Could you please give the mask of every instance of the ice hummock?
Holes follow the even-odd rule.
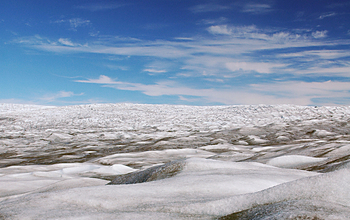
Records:
[[[162,105],[108,104],[54,107],[0,104],[0,218],[11,219],[210,219],[222,218],[259,219],[263,218],[280,219],[350,219],[350,193],[350,164],[349,106],[311,107],[286,105],[230,106],[215,106],[207,107]],[[114,185],[107,185],[114,180]]]

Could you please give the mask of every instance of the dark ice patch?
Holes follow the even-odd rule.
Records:
[[[152,167],[145,170],[140,171],[117,176],[116,178],[106,185],[134,184],[153,181],[168,178],[174,176],[180,172],[183,168],[185,164],[185,160],[176,160],[178,161],[174,161],[161,165]]]

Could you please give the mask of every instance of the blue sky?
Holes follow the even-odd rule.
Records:
[[[296,0],[292,1],[280,0],[241,1],[153,0],[104,1],[72,0],[13,0],[0,2],[0,103],[23,103],[47,105],[68,105],[98,103],[113,103],[126,102],[135,103],[203,105],[256,104],[338,105],[350,105],[350,1],[322,0]]]

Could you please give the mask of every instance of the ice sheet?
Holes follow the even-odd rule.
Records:
[[[280,219],[290,216],[307,219],[349,219],[350,195],[349,183],[350,157],[350,107],[344,106],[326,107],[281,105],[229,106],[212,106],[208,107],[188,106],[123,104],[101,104],[63,107],[24,105],[0,104],[0,218],[9,219],[213,219],[228,215],[249,219],[253,216]],[[153,174],[151,182],[117,185],[106,185],[118,175],[132,176],[140,172],[159,171],[156,167],[175,160],[184,160],[185,165],[172,174]]]

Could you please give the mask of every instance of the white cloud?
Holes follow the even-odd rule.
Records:
[[[200,101],[210,103],[237,104],[302,104],[309,103],[308,99],[303,97],[298,98],[288,97],[287,98],[270,95],[263,95],[260,91],[256,92],[250,92],[247,90],[238,89],[234,88],[218,89],[211,88],[201,89],[190,88],[182,85],[174,81],[161,81],[154,84],[131,83],[111,80],[109,77],[103,76],[98,79],[93,79],[85,81],[75,81],[77,82],[104,84],[100,79],[103,78],[108,78],[104,86],[120,90],[135,91],[139,91],[148,96],[160,96],[167,95],[178,96],[180,100],[189,101],[189,102]],[[185,98],[185,96],[194,97],[192,98]]]
[[[324,67],[320,67],[316,66],[317,67],[312,67],[307,69],[299,70],[296,72],[299,74],[311,74],[325,76],[338,76],[349,77],[350,71],[350,66],[337,67],[337,66]]]
[[[258,92],[267,92],[271,94],[275,94],[275,96],[281,96],[287,98],[300,97],[308,101],[304,103],[295,103],[300,104],[308,105],[313,104],[312,99],[318,98],[319,99],[326,99],[339,98],[343,99],[350,98],[350,82],[327,81],[325,82],[311,82],[289,81],[272,83],[260,84],[255,84],[250,86]]]
[[[61,91],[55,94],[49,94],[44,96],[39,99],[46,102],[53,102],[57,100],[57,99],[66,98],[74,96],[80,96],[84,94],[85,93],[75,94],[74,92],[68,91],[69,92],[65,91]]]
[[[217,19],[203,19],[196,24],[212,25],[215,24],[220,24],[225,23],[229,20],[228,19],[224,17],[221,17]]]
[[[228,28],[228,25],[218,25],[218,27],[221,27],[228,30],[230,32],[235,36],[246,36],[244,35],[252,33],[256,34],[262,32],[262,31],[258,29],[255,25],[243,26],[229,26]]]
[[[115,70],[121,70],[125,71],[129,69],[127,66],[113,65],[107,64],[109,65],[104,65],[110,69]]]
[[[303,36],[297,33],[292,33],[284,31],[279,32],[275,30],[264,30],[258,29],[255,25],[245,26],[238,26],[218,25],[214,25],[207,28],[208,32],[215,35],[228,35],[237,40],[238,41],[248,40],[253,43],[252,40],[257,40],[264,41],[265,45],[268,41],[268,46],[284,43],[282,44],[289,43],[304,42],[309,39],[307,35]],[[316,33],[315,31],[315,36],[319,36],[321,33]],[[325,34],[328,32],[321,32]],[[264,42],[260,42],[261,45]]]
[[[93,30],[89,32],[89,35],[93,37],[95,37],[99,35],[100,31]]]
[[[170,60],[165,60],[161,59],[163,60],[155,60],[144,66],[146,67],[142,70],[145,72],[148,72],[149,75],[151,75],[167,73],[169,69],[171,69],[175,68],[175,66],[173,60],[169,61]]]
[[[76,8],[86,10],[93,11],[93,12],[97,11],[110,10],[119,8],[125,5],[126,4],[110,3],[87,3],[89,4],[85,4],[77,6],[76,7]]]
[[[74,46],[76,45],[69,40],[70,39],[64,38],[59,38],[58,42],[62,44],[62,45],[69,46]]]
[[[323,38],[327,37],[327,35],[328,31],[326,30],[322,31],[317,31],[312,33],[312,36],[317,39],[319,38]]]
[[[212,34],[216,34],[231,35],[232,33],[232,31],[228,29],[227,25],[216,25],[214,26],[210,26],[207,30]]]
[[[0,99],[0,103],[16,104],[30,104],[35,105],[38,104],[32,101],[24,100],[20,99],[16,99],[12,98],[14,99]]]
[[[337,14],[333,12],[331,13],[324,14],[320,16],[319,15],[319,19],[323,19],[327,17],[331,17],[337,15]]]
[[[79,18],[71,18],[73,19],[69,19],[69,22],[72,29],[76,29],[78,27],[82,26],[86,26],[90,24],[90,20],[86,20]]]
[[[204,80],[212,82],[217,82],[222,83],[226,82],[222,79],[216,78],[205,78]]]
[[[72,18],[70,19],[63,19],[54,21],[53,23],[68,23],[70,25],[70,29],[74,31],[78,31],[77,30],[78,27],[82,27],[91,25],[91,24],[90,20],[88,20],[80,18]]]
[[[289,53],[281,54],[277,55],[277,57],[298,57],[303,58],[312,56],[316,56],[317,58],[324,59],[335,59],[344,58],[350,56],[350,51],[344,50],[310,50],[306,51],[293,53]]]
[[[188,37],[176,37],[173,39],[177,40],[182,41],[192,41],[195,39]]]
[[[286,32],[277,32],[279,33],[274,33],[270,39],[274,42],[277,43],[293,42],[300,40],[304,40],[308,38],[306,36],[302,36],[299,34],[293,34]]]
[[[202,101],[209,103],[238,104],[286,104],[309,105],[315,104],[312,99],[350,99],[350,82],[339,82],[335,81],[319,82],[310,82],[290,81],[270,83],[255,84],[247,85],[245,89],[230,87],[197,89],[188,87],[180,84],[174,81],[160,81],[153,84],[132,83],[128,82],[115,81],[106,76],[101,75],[99,79],[92,79],[85,81],[75,81],[77,82],[102,84],[102,86],[114,88],[120,90],[135,91],[139,91],[148,96],[160,96],[167,95],[178,96],[180,100],[191,102]],[[190,97],[192,98],[186,98],[186,96]]]
[[[179,99],[183,101],[190,102],[200,102],[203,101],[199,98],[187,98],[183,96],[179,96]]]
[[[164,70],[150,69],[144,69],[143,71],[151,73],[165,73],[168,71]]]
[[[194,13],[200,13],[209,12],[220,11],[230,9],[230,8],[231,7],[222,5],[214,4],[199,4],[201,5],[197,5],[189,9]]]
[[[113,80],[107,76],[104,75],[100,75],[99,79],[95,79],[81,80],[75,80],[75,82],[87,83],[104,84],[115,84],[119,83]]]
[[[279,68],[285,67],[285,65],[283,64],[265,63],[244,62],[229,62],[225,64],[227,68],[232,71],[254,71],[260,73],[272,73],[274,69]]]
[[[266,13],[271,11],[272,10],[270,5],[266,4],[262,4],[254,3],[256,4],[250,3],[247,4],[243,7],[242,12],[257,14]]]

